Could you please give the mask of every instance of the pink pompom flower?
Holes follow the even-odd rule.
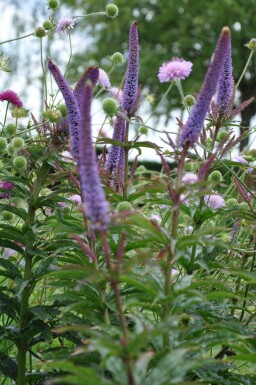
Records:
[[[23,105],[22,101],[20,99],[16,93],[14,91],[10,90],[8,90],[0,92],[0,101],[6,101],[19,108],[21,108]]]
[[[225,206],[225,202],[224,200],[219,194],[215,193],[216,194],[207,195],[204,197],[204,201],[207,206],[212,209],[217,209]]]
[[[58,23],[58,24],[56,28],[56,32],[60,33],[68,30],[73,29],[76,23],[76,20],[73,18],[61,18]]]
[[[158,77],[160,82],[168,82],[171,80],[177,80],[184,79],[189,76],[192,69],[193,64],[189,61],[185,61],[184,59],[180,58],[173,57],[170,61],[163,63],[163,64],[159,69]]]
[[[192,173],[186,173],[182,178],[182,182],[185,184],[192,184],[197,182],[198,180],[198,179],[197,175],[196,175]]]
[[[110,88],[111,86],[111,84],[108,76],[105,70],[104,70],[100,68],[99,69],[99,74],[98,81],[97,83],[106,88]]]
[[[123,95],[123,91],[117,87],[111,87],[109,90],[110,93],[112,97],[114,97],[120,104],[122,103]]]

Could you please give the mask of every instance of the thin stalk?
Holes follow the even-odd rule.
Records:
[[[3,44],[19,40],[26,38],[30,36],[35,36],[34,33],[35,32],[28,34],[20,37],[7,40],[3,42],[0,42],[0,45],[4,45]]]
[[[245,290],[245,294],[243,303],[242,308],[243,308],[240,316],[240,322],[244,321],[243,320],[244,315],[245,311],[245,309],[247,301],[248,294],[250,285],[248,284],[247,283]],[[256,252],[254,252],[253,258],[250,270],[250,273],[252,273],[254,268],[256,257]],[[256,249],[256,245],[255,243],[255,247]]]
[[[190,113],[189,108],[185,99],[185,98],[181,84],[180,79],[177,79],[175,83],[177,87],[182,100],[182,102],[188,113]]]
[[[107,266],[111,276],[110,281],[112,288],[114,292],[117,309],[119,316],[122,329],[122,338],[121,342],[124,351],[124,355],[123,359],[127,369],[128,383],[130,385],[135,385],[135,381],[132,368],[132,363],[130,355],[127,351],[128,339],[128,332],[127,325],[121,299],[121,295],[118,283],[118,270],[114,264],[111,259],[111,252],[108,243],[106,235],[106,231],[101,231],[100,234],[105,256]]]
[[[43,95],[44,93],[46,104],[47,102],[47,93],[48,95],[47,89],[47,85],[46,74],[44,66],[43,57],[43,49],[42,38],[40,38],[40,58],[41,66],[43,74],[43,86],[44,90]],[[44,100],[44,97],[43,98]]]
[[[250,62],[252,58],[253,54],[255,50],[256,49],[252,49],[249,56],[244,68],[242,73],[236,85],[236,88],[238,88],[246,72]]]
[[[169,86],[167,90],[161,98],[157,104],[152,111],[152,112],[145,122],[145,125],[148,121],[153,115],[156,109],[159,105],[164,99],[168,94],[173,86],[174,83],[172,81],[171,84]]]
[[[4,129],[6,122],[7,118],[7,114],[9,105],[9,102],[7,102],[7,104],[5,114],[3,125],[3,129]]]

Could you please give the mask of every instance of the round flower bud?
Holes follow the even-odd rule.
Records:
[[[4,137],[0,137],[0,152],[2,152],[6,149],[7,145],[7,141]]]
[[[251,50],[256,48],[256,38],[252,38],[247,44],[245,44],[246,47],[250,49],[251,49]]]
[[[57,106],[57,108],[61,113],[62,117],[67,117],[67,108],[65,104],[61,104]]]
[[[118,52],[114,53],[111,57],[111,61],[116,65],[120,65],[124,63],[124,57],[122,53]]]
[[[107,4],[106,7],[106,11],[105,9],[106,14],[108,17],[113,18],[117,17],[119,11],[117,6],[114,4]]]
[[[250,150],[245,154],[248,156],[251,158],[252,158],[253,161],[256,160],[256,149],[252,149]]]
[[[184,165],[185,172],[186,171],[194,171],[194,164],[190,162],[186,162]]]
[[[185,101],[188,106],[190,107],[194,105],[195,104],[195,100],[194,96],[190,95],[186,95],[185,97]]]
[[[46,30],[50,30],[53,26],[52,22],[48,20],[43,23],[43,28]]]
[[[5,130],[7,134],[7,135],[11,136],[11,135],[15,134],[16,130],[16,126],[13,124],[8,124],[5,128]]]
[[[132,210],[132,206],[130,202],[126,201],[122,201],[124,202],[120,202],[117,206],[117,211],[120,212],[131,210]]]
[[[136,172],[138,173],[142,173],[146,171],[147,171],[144,165],[140,165],[139,168],[138,166]]]
[[[226,202],[227,207],[229,207],[233,206],[238,205],[238,203],[237,199],[233,198],[229,198]]]
[[[59,7],[59,3],[58,0],[48,0],[48,8],[53,9],[57,9]]]
[[[103,110],[107,115],[112,116],[116,114],[118,110],[118,104],[116,100],[117,99],[111,98],[105,98],[102,104]]]
[[[14,149],[17,150],[22,149],[20,148],[24,147],[24,140],[20,137],[16,137],[12,139],[12,143],[11,143]]]
[[[140,134],[145,135],[147,135],[148,131],[148,128],[144,126],[141,126],[139,129]]]
[[[222,175],[220,171],[216,170],[214,171],[209,175],[209,179],[214,182],[218,182],[222,181]]]
[[[8,144],[6,149],[8,154],[11,155],[13,155],[15,152],[15,150],[13,146],[11,145],[13,144]]]
[[[15,168],[20,169],[25,169],[27,165],[27,159],[23,156],[18,156],[13,159],[13,164]]]
[[[2,217],[4,221],[12,221],[12,220],[14,216],[12,212],[7,211],[3,211],[2,213]]]
[[[35,36],[39,38],[44,38],[42,37],[46,36],[46,32],[44,28],[42,27],[37,27],[35,31]]]
[[[16,118],[20,118],[28,116],[27,115],[27,111],[23,108],[22,107],[20,108],[16,107],[18,108],[14,108],[12,112],[12,117]]]
[[[42,113],[43,117],[44,117],[50,121],[52,123],[57,123],[61,121],[62,117],[61,111],[60,110],[48,109]]]
[[[220,142],[224,137],[228,135],[228,132],[225,130],[221,131],[217,136],[217,141],[219,141]]]
[[[239,206],[241,209],[246,210],[248,209],[248,204],[245,202],[241,202]]]

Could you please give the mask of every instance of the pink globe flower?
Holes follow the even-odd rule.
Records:
[[[73,29],[76,23],[76,20],[72,18],[61,18],[58,23],[58,24],[56,28],[56,32],[60,33],[68,30]]]
[[[123,96],[123,91],[117,87],[111,87],[109,90],[110,93],[112,97],[114,97],[121,105]]]
[[[98,81],[97,83],[106,88],[110,88],[111,86],[111,84],[108,76],[106,72],[106,71],[100,68],[99,69],[99,76]]]
[[[204,201],[206,205],[212,209],[217,209],[225,206],[225,202],[224,199],[218,194],[216,193],[211,195],[207,195],[204,197]]]
[[[0,92],[0,101],[6,101],[19,108],[21,108],[23,105],[22,101],[20,99],[16,93],[14,91],[10,90],[8,90]]]
[[[191,173],[186,173],[182,178],[182,182],[185,184],[189,184],[196,183],[198,180],[198,178],[195,174]]]
[[[190,73],[192,69],[193,64],[189,61],[185,61],[184,59],[180,58],[173,57],[170,61],[163,63],[163,64],[159,69],[158,77],[160,82],[168,82],[171,80],[175,80],[184,79],[189,76]]]

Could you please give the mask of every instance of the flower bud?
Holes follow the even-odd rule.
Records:
[[[65,104],[61,104],[57,106],[57,108],[61,113],[62,117],[67,117],[67,108]]]
[[[148,131],[148,128],[144,126],[141,126],[139,130],[140,134],[145,135],[147,135]]]
[[[12,112],[12,117],[17,118],[19,118],[26,117],[27,113],[27,112],[28,111],[21,107],[21,108],[16,107],[18,108],[14,108]]]
[[[124,57],[122,53],[118,52],[115,53],[110,57],[112,62],[114,63],[112,64],[119,65],[123,64],[125,60],[124,61]]]
[[[113,18],[117,17],[119,11],[117,6],[114,4],[107,4],[106,7],[106,11],[105,9],[106,14],[108,17]]]
[[[117,206],[117,211],[120,212],[131,210],[132,210],[132,206],[130,202],[126,201],[122,201],[124,202],[120,202]]]
[[[185,101],[187,105],[188,106],[190,107],[194,105],[195,103],[195,99],[193,95],[186,95],[185,97]]]
[[[20,170],[23,169],[25,169],[27,165],[27,159],[23,156],[18,156],[13,159],[13,163],[14,167]]]
[[[59,4],[58,0],[48,0],[48,8],[51,9],[55,9],[59,8]]]
[[[2,152],[6,149],[7,145],[7,141],[4,137],[0,137],[0,152]]]
[[[248,208],[248,204],[245,202],[241,202],[239,206],[242,210],[247,210]]]
[[[42,27],[37,27],[35,31],[35,36],[39,38],[42,38],[46,36],[46,32],[44,28]]]
[[[13,155],[15,152],[15,150],[13,146],[11,145],[13,144],[8,144],[6,148],[7,152],[9,155]]]
[[[238,205],[238,203],[237,199],[233,198],[229,198],[226,202],[227,207],[229,207],[233,206]]]
[[[61,111],[60,110],[48,109],[42,113],[43,117],[44,117],[50,121],[52,123],[59,123],[61,121],[62,117]]]
[[[214,171],[209,175],[209,179],[214,182],[218,182],[222,181],[222,175],[220,171],[216,170]]]
[[[48,20],[46,20],[43,24],[43,28],[46,30],[50,30],[53,26],[52,22]]]
[[[105,98],[102,104],[103,110],[107,115],[112,116],[116,114],[118,110],[118,105],[117,101],[113,98]]]
[[[249,156],[254,162],[256,159],[256,149],[253,149],[249,150],[246,154],[246,156]]]
[[[256,38],[252,38],[247,44],[245,44],[246,47],[250,49],[251,49],[251,50],[256,48]]]
[[[17,150],[22,149],[20,148],[24,147],[24,140],[20,137],[16,137],[12,139],[12,143],[11,143],[14,149]]]
[[[16,126],[13,124],[8,124],[5,128],[5,130],[6,134],[10,136],[14,134],[15,134],[16,130]]]

